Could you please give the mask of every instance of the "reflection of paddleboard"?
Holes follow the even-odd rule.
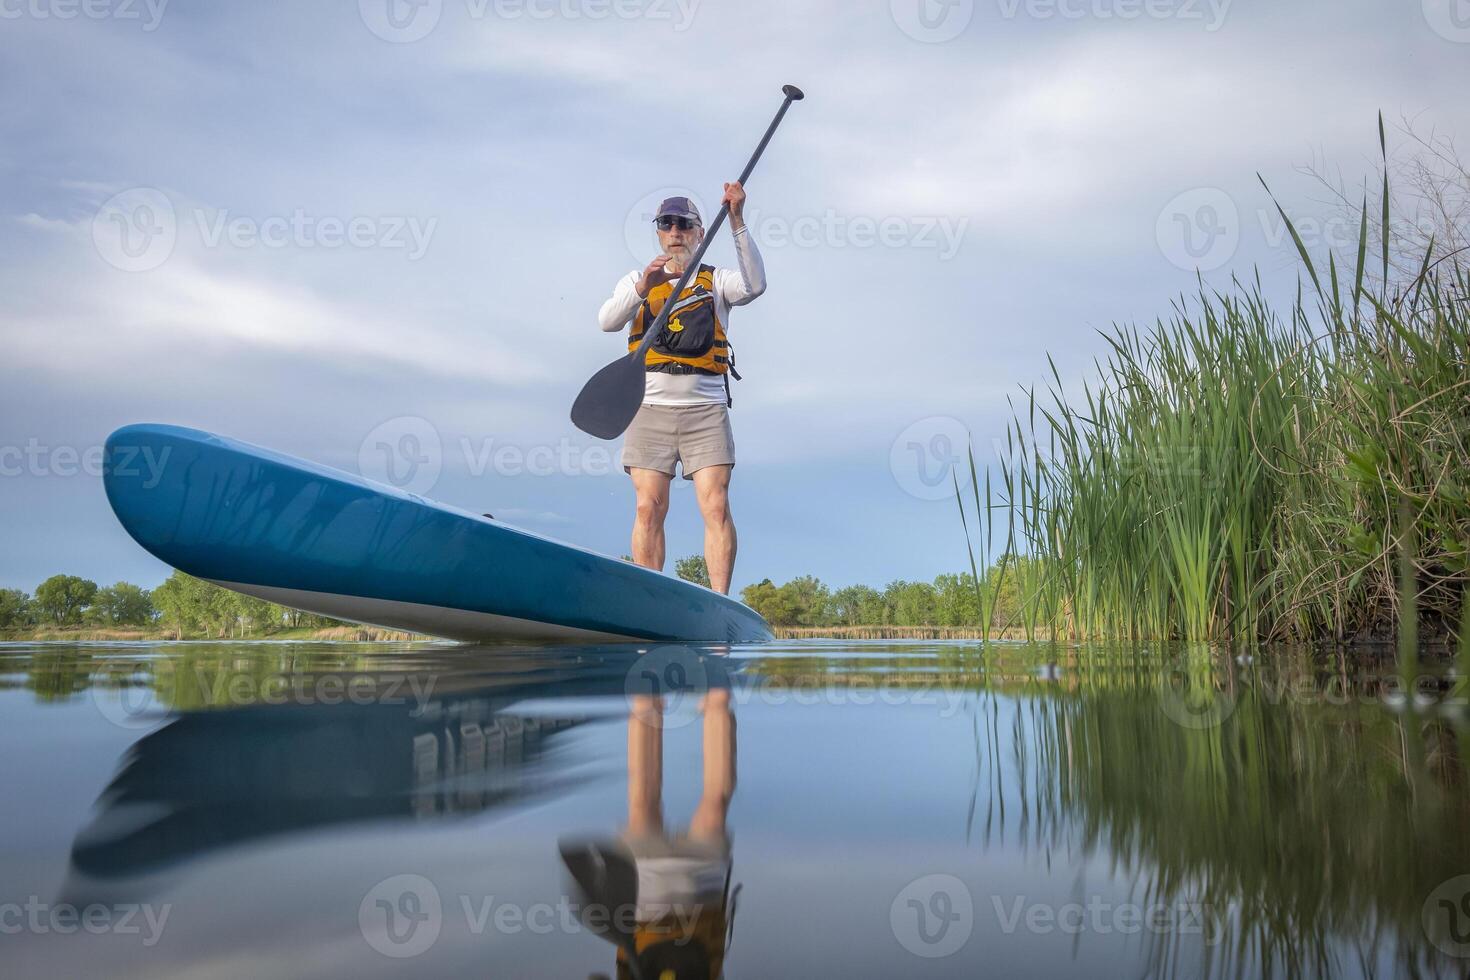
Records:
[[[546,538],[342,472],[194,429],[149,424],[123,427],[107,441],[105,484],[108,498],[123,527],[150,552],[172,566],[235,591],[322,615],[462,640],[663,640],[757,642],[772,639],[767,623],[749,607],[703,587]]]

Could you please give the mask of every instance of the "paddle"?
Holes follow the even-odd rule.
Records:
[[[594,933],[622,948],[628,955],[628,963],[635,976],[641,976],[634,933],[629,930],[629,917],[636,907],[638,882],[636,865],[625,849],[613,842],[561,840],[558,847],[563,861],[580,890],[579,919]]]
[[[571,409],[571,419],[578,428],[600,439],[614,439],[625,431],[641,406],[645,390],[646,351],[661,334],[674,304],[667,301],[636,349],[610,363],[598,372],[584,386]],[[804,98],[804,92],[792,85],[784,85],[785,99],[739,178],[744,185],[791,104]],[[703,256],[727,217],[729,206],[726,202],[706,233],[698,249],[671,293],[671,297],[679,297],[699,268]]]

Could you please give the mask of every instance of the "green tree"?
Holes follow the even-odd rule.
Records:
[[[82,612],[95,598],[98,588],[95,582],[71,575],[53,575],[36,588],[35,602],[42,616],[60,625],[80,622]]]
[[[829,604],[830,617],[839,626],[880,625],[883,606],[881,594],[867,585],[853,585],[837,590],[832,594]],[[869,618],[876,613],[879,618]]]
[[[177,637],[181,637],[186,633],[196,632],[200,627],[199,611],[191,594],[191,577],[180,571],[176,571],[153,592],[152,599],[163,623],[174,630]]]
[[[124,580],[113,585],[99,590],[90,608],[99,622],[108,625],[146,625],[154,619],[155,611],[150,592]]]
[[[191,579],[191,591],[198,606],[201,625],[213,636],[223,638],[232,634],[240,619],[239,595],[202,579]]]
[[[242,632],[248,635],[272,630],[281,621],[281,609],[264,599],[238,594],[233,596],[239,619],[238,625]]]
[[[711,584],[708,569],[704,557],[699,555],[692,555],[675,561],[675,574],[681,579],[709,588]]]
[[[743,589],[741,595],[742,601],[749,606],[773,625],[790,625],[793,621],[792,611],[785,605],[785,597],[768,577]]]
[[[830,625],[829,605],[831,597],[830,589],[818,579],[812,576],[800,576],[779,587],[782,609],[786,619],[784,625],[795,625],[807,627]]]
[[[0,589],[0,628],[23,626],[31,624],[33,611],[30,596],[23,591],[12,589]]]
[[[1042,567],[1036,559],[1013,556],[1004,556],[985,573],[985,591],[988,602],[992,603],[992,627],[996,630],[1018,627],[1023,622],[1024,582],[1035,580]]]
[[[893,625],[908,626],[933,625],[936,621],[937,604],[935,587],[927,583],[897,580],[887,585],[884,592],[885,603],[893,609]]]
[[[980,608],[973,575],[962,573],[957,575],[945,574],[936,577],[934,584],[936,607],[936,625],[952,627],[976,626],[980,619]]]

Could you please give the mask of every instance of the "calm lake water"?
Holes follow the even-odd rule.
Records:
[[[213,644],[0,645],[0,960],[4,976],[559,977],[619,976],[619,957],[638,957],[645,975],[756,977],[1464,976],[1470,967],[1470,741],[1464,681],[1445,667],[1400,680],[1391,664],[1273,656],[1271,668],[1201,652],[933,643],[802,643],[743,648],[593,647],[522,650],[437,645]]]

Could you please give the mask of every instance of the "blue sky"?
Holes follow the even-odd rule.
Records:
[[[813,572],[834,585],[930,577],[966,564],[954,503],[926,492],[966,428],[987,460],[1004,429],[1007,397],[1048,380],[1048,351],[1069,384],[1081,384],[1111,322],[1152,321],[1201,274],[1216,286],[1257,266],[1274,294],[1295,288],[1294,255],[1255,174],[1262,173],[1320,250],[1349,232],[1311,166],[1357,188],[1375,164],[1377,114],[1449,135],[1470,133],[1470,0],[876,0],[796,3],[713,0],[257,0],[241,5],[184,0],[0,0],[0,358],[0,586],[30,588],[56,570],[155,585],[168,571],[129,540],[110,516],[93,462],[110,430],[137,420],[193,425],[377,478],[413,480],[419,492],[614,555],[626,551],[633,496],[624,475],[566,417],[581,382],[618,352],[620,340],[599,332],[595,312],[618,276],[653,256],[648,203],[670,189],[688,190],[713,208],[721,182],[736,175],[791,81],[806,89],[749,185],[749,216],[768,268],[769,293],[734,314],[731,333],[746,380],[736,387],[734,508],[742,544],[734,585]],[[688,488],[678,489],[670,519],[670,557],[698,551],[702,533]],[[721,265],[734,261],[727,236],[710,252]]]

